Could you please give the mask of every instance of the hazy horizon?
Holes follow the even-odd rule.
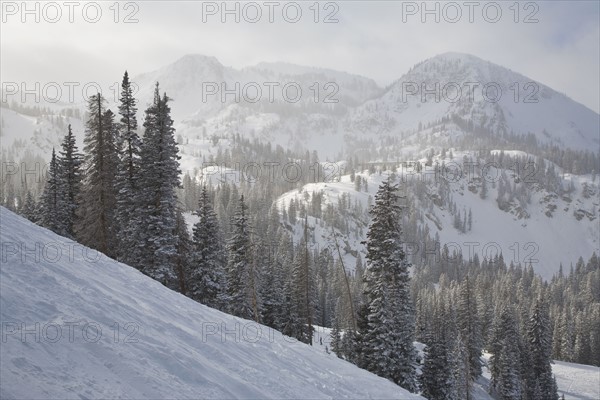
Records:
[[[222,10],[219,2],[163,2],[120,3],[119,11],[109,3],[96,3],[99,7],[79,3],[71,9],[59,2],[57,8],[43,3],[31,3],[25,11],[18,2],[2,2],[1,73],[2,82],[50,82],[79,81],[117,82],[125,68],[134,76],[161,68],[188,54],[201,54],[215,57],[224,65],[238,69],[262,62],[281,62],[343,71],[372,78],[381,88],[391,84],[417,63],[446,52],[467,53],[510,69],[542,83],[599,112],[600,108],[599,53],[600,32],[598,22],[600,13],[598,2],[522,2],[518,12],[507,3],[479,2],[471,9],[462,3],[430,3],[432,14],[420,9],[420,2],[368,2],[362,1],[321,3],[318,12],[312,3],[298,2],[301,15],[294,23],[295,6],[282,11],[287,3],[282,2],[270,10],[268,3],[254,2],[229,3],[231,15]],[[495,19],[496,7],[500,3],[500,15]],[[96,13],[100,9],[98,21],[93,23]]]

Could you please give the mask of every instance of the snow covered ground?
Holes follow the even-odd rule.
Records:
[[[592,366],[570,363],[559,361],[555,361],[552,367],[553,372],[557,380],[560,395],[564,394],[565,399],[586,399],[595,400],[600,399],[600,368]]]
[[[595,400],[600,399],[600,368],[592,366],[565,362],[561,361],[554,361],[552,368],[554,374],[558,385],[558,391],[560,399],[564,395],[565,400]],[[488,368],[484,368],[483,377],[478,381],[477,392],[480,397],[476,396],[477,400],[483,400],[492,399],[485,391],[489,385],[490,372]],[[485,352],[483,359],[486,363],[489,362],[490,354]]]
[[[552,369],[557,381],[559,396],[564,395],[565,399],[580,400],[596,400],[600,399],[600,368],[588,365],[584,365],[559,361],[554,361]],[[487,366],[490,357],[490,353],[484,353],[483,359],[484,363],[483,374],[474,385],[473,390],[473,400],[494,400],[488,393],[490,378],[490,372]],[[313,337],[314,346],[321,349],[324,353],[331,353],[331,329],[326,327],[315,326],[315,331]],[[423,357],[422,352],[424,345],[415,341],[415,344],[421,357]]]
[[[210,309],[168,289],[131,268],[37,226],[1,207],[0,317],[2,328],[2,342],[0,348],[0,399],[51,398],[55,399],[128,398],[220,398],[381,398],[420,399],[387,381],[324,352],[324,346],[309,347],[264,326]]]

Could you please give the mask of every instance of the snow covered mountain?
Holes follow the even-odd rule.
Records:
[[[446,53],[419,63],[386,90],[380,97],[366,102],[351,113],[349,129],[357,128],[361,134],[368,132],[372,134],[396,134],[420,130],[419,126],[439,122],[443,118],[455,115],[497,134],[508,133],[523,135],[531,133],[542,143],[549,143],[578,150],[593,149],[598,150],[600,146],[598,114],[560,93],[528,77],[468,54]]]
[[[574,188],[572,193],[559,196],[536,184],[529,186],[517,182],[519,190],[526,191],[529,201],[517,198],[499,204],[500,179],[488,181],[486,188],[487,194],[482,198],[482,179],[474,173],[470,178],[467,173],[448,179],[447,203],[441,201],[439,185],[429,174],[429,183],[419,182],[427,177],[427,173],[415,174],[412,168],[400,167],[396,170],[396,181],[414,205],[410,208],[405,229],[418,229],[429,232],[431,238],[437,237],[437,247],[448,245],[450,250],[460,251],[467,259],[477,254],[479,260],[490,259],[501,252],[507,264],[532,265],[535,271],[547,280],[558,272],[561,263],[566,268],[580,257],[588,258],[600,248],[600,233],[598,229],[598,216],[600,208],[598,183],[589,175],[565,175],[565,181]],[[365,260],[366,252],[364,244],[369,222],[364,213],[372,204],[379,185],[389,176],[390,170],[382,173],[365,170],[355,175],[354,182],[349,174],[336,176],[326,182],[311,183],[280,196],[277,202],[280,211],[288,210],[292,201],[296,202],[295,208],[304,207],[310,210],[315,197],[320,197],[320,213],[310,212],[309,224],[312,234],[312,245],[321,248],[333,245],[331,222],[325,222],[329,207],[335,209],[346,226],[345,235],[336,230],[345,255],[345,265],[353,269],[358,253]],[[433,157],[434,164],[462,165],[464,158],[477,162],[473,152],[455,152],[452,157]],[[417,263],[428,254],[423,241],[407,239],[413,259]],[[303,232],[303,221],[285,221],[299,242]],[[495,176],[506,176],[514,183],[514,172],[508,169],[492,168],[489,172]],[[472,215],[472,229],[456,227],[457,214],[461,225],[467,218],[470,210]],[[520,155],[526,160],[527,155],[521,152],[505,152]]]
[[[239,105],[252,108],[256,113],[259,104],[266,108],[276,102],[279,112],[286,113],[298,112],[299,106],[310,104],[326,106],[335,104],[350,107],[356,106],[380,94],[381,90],[372,79],[333,70],[282,63],[263,63],[239,70],[222,65],[216,58],[195,54],[184,56],[175,62],[155,71],[136,76],[131,80],[139,86],[139,96],[143,103],[151,101],[155,83],[160,82],[161,92],[166,91],[174,100],[172,110],[176,119],[204,120],[232,105]],[[312,112],[319,111],[314,107]],[[332,99],[336,103],[328,103]]]
[[[383,91],[372,79],[333,70],[282,63],[262,63],[238,70],[221,64],[216,58],[200,55],[188,55],[155,71],[135,75],[132,80],[137,87],[140,121],[147,104],[151,102],[155,83],[173,99],[172,108],[178,132],[184,139],[182,143],[202,137],[240,135],[280,145],[285,148],[317,150],[322,158],[337,159],[351,155],[364,148],[375,149],[386,145],[388,138],[402,138],[402,145],[393,149],[397,155],[424,149],[433,145],[451,147],[451,140],[465,135],[465,128],[445,123],[446,136],[431,137],[426,127],[439,127],[444,119],[459,118],[476,130],[483,129],[494,134],[534,135],[539,143],[556,145],[560,147],[597,152],[600,148],[600,127],[598,114],[535,80],[471,55],[455,53],[446,53],[421,62]],[[28,142],[35,140],[32,129],[24,129],[4,110],[2,131]],[[55,119],[61,112],[60,105],[49,103],[50,114],[40,118]],[[83,110],[85,105],[82,101],[69,106]],[[49,128],[39,126],[39,131],[43,137]],[[109,106],[114,106],[114,96],[108,95]]]
[[[3,335],[0,350],[0,397],[17,399],[46,398],[216,398],[379,398],[420,399],[387,380],[374,375],[321,350],[298,342],[264,326],[216,311],[168,289],[134,269],[37,226],[1,207],[1,224],[2,260],[0,271],[0,314]]]
[[[426,195],[414,204],[419,227],[439,236],[440,245],[457,242],[464,254],[470,250],[463,244],[475,241],[482,244],[498,243],[506,260],[523,263],[532,262],[541,275],[549,279],[562,262],[566,268],[580,256],[588,257],[599,248],[597,221],[600,206],[597,180],[589,164],[584,174],[571,171],[558,164],[565,150],[587,150],[597,155],[600,146],[598,114],[533,79],[470,55],[446,53],[421,62],[384,90],[370,79],[342,72],[282,63],[263,63],[240,69],[225,66],[212,56],[188,55],[156,71],[135,76],[132,80],[138,85],[139,113],[141,119],[146,104],[151,101],[155,81],[171,98],[181,156],[181,169],[201,181],[208,174],[213,184],[223,181],[205,163],[231,150],[234,145],[233,136],[296,151],[316,151],[320,160],[332,160],[343,177],[341,182],[316,182],[280,196],[279,205],[286,205],[300,193],[324,193],[335,208],[341,195],[362,203],[362,215],[348,215],[349,223],[356,231],[353,238],[347,237],[348,266],[353,266],[353,257],[363,250],[360,244],[366,229],[364,213],[379,181],[373,175],[357,169],[356,173],[363,174],[370,189],[356,191],[343,167],[345,161],[357,156],[364,165],[414,161],[463,164],[463,156],[471,157],[482,148],[503,149],[509,154],[527,150],[537,169],[551,168],[560,175],[558,189],[550,190],[546,181],[530,187],[511,179],[506,201],[497,202],[500,188],[488,184],[489,198],[481,199],[481,178],[464,176],[449,185],[454,211],[436,197],[437,185],[429,185]],[[38,116],[30,116],[2,107],[2,146],[11,161],[28,152],[47,156],[53,146],[58,146],[68,124],[72,123],[81,150],[84,125],[80,115],[66,114],[55,108]],[[303,97],[296,103],[284,101],[280,87],[293,81],[302,87]],[[218,169],[238,184],[245,178],[235,169],[253,160],[236,159]],[[458,210],[463,216],[472,209],[474,230],[462,233],[452,226]],[[255,103],[244,100],[244,93],[253,97],[253,91],[244,92],[244,85],[255,83],[262,88],[262,100]],[[323,245],[332,228],[325,221],[314,221],[315,226],[323,225],[323,235],[313,243]],[[267,82],[277,82],[272,103],[268,101]],[[222,100],[223,85],[241,96],[239,103],[231,93]],[[324,97],[333,93],[337,103],[323,103]],[[216,93],[207,95],[207,85],[216,84]],[[454,155],[442,156],[442,150],[454,148]],[[336,92],[324,88],[327,83],[336,83]],[[315,82],[319,90],[319,102],[314,102]],[[555,145],[558,150],[542,150],[543,145]],[[518,141],[515,136],[531,134],[529,139]],[[510,177],[508,166],[503,172]]]

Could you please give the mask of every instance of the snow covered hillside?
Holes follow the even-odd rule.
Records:
[[[348,106],[356,106],[381,93],[381,88],[371,79],[338,71],[312,67],[307,67],[284,63],[262,63],[239,70],[222,65],[216,58],[197,54],[189,54],[158,70],[136,76],[132,79],[139,87],[139,96],[143,103],[151,101],[154,85],[158,81],[163,89],[174,99],[173,114],[178,119],[183,118],[202,119],[212,116],[228,106],[236,103],[251,107],[255,104],[278,102],[288,111],[308,102],[329,104],[325,99],[330,98]],[[287,97],[299,100],[292,102],[283,101]],[[283,89],[289,83],[295,88]],[[296,93],[297,86],[301,87],[300,93]],[[269,83],[275,83],[275,86],[269,87]],[[326,86],[329,82],[334,85]]]
[[[349,126],[358,129],[357,135],[364,137],[365,133],[378,134],[384,133],[397,135],[402,132],[421,130],[418,125],[436,122],[452,114],[472,121],[475,126],[482,126],[495,133],[534,134],[538,141],[581,150],[597,149],[600,144],[598,136],[599,122],[597,113],[529,77],[524,76],[508,69],[468,54],[454,53],[445,53],[421,62],[388,88],[386,92],[376,99],[371,100],[352,111]]]
[[[499,180],[490,180],[485,198],[481,196],[482,180],[476,176],[465,173],[455,179],[448,179],[448,195],[455,211],[441,202],[437,184],[431,183],[423,188],[410,185],[411,181],[424,179],[425,175],[416,174],[412,168],[399,167],[396,172],[403,193],[415,202],[407,220],[428,231],[432,238],[437,235],[440,248],[447,244],[451,251],[461,251],[465,258],[477,254],[480,260],[492,258],[501,252],[507,264],[532,265],[535,271],[545,279],[551,279],[562,263],[566,269],[581,256],[587,258],[599,251],[600,241],[597,216],[600,211],[597,194],[599,185],[590,176],[565,174],[566,181],[574,186],[572,193],[558,196],[536,185],[528,186],[529,201],[513,201],[500,208],[498,200]],[[366,254],[364,243],[369,222],[364,211],[369,209],[379,186],[389,175],[389,171],[370,173],[366,170],[356,174],[361,184],[352,181],[351,175],[340,175],[327,182],[311,183],[282,195],[277,201],[279,211],[288,210],[292,200],[310,210],[315,197],[321,197],[319,212],[312,211],[308,221],[314,245],[322,248],[332,246],[331,222],[325,219],[335,210],[341,218],[347,234],[338,233],[345,256],[345,265],[351,269],[355,265],[356,255],[360,253],[364,261]],[[450,157],[433,157],[433,163],[463,166],[463,160],[474,158],[474,152],[456,152]],[[454,223],[457,212],[465,218],[472,209],[472,229],[457,229]],[[283,222],[292,226],[296,240],[300,240],[303,230],[303,220]],[[497,176],[506,175],[512,183],[514,173],[510,170],[490,167],[491,175]],[[416,258],[425,256],[422,243],[411,243],[412,253]]]
[[[166,288],[135,270],[33,224],[1,207],[2,261],[0,271],[0,315],[2,323],[2,340],[0,351],[0,398],[181,398],[383,398],[416,399],[421,397],[412,395],[390,382],[323,352],[292,340],[269,328],[210,309]]]
[[[84,129],[84,124],[79,118],[62,114],[57,111],[56,114],[43,114],[37,117],[31,116],[3,107],[0,108],[1,121],[0,133],[1,141],[1,149],[14,152],[16,157],[28,152],[42,155],[51,153],[53,147],[59,147],[67,130],[68,124],[72,125],[72,129],[77,138],[79,144],[83,145]]]
[[[572,399],[578,399],[582,400],[587,399],[592,400],[600,398],[600,368],[594,366],[571,363],[560,361],[553,361],[552,370],[556,377],[559,390],[558,391],[559,395],[564,395],[565,400]]]

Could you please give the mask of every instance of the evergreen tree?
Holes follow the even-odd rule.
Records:
[[[520,372],[521,371],[519,347],[520,347],[520,341],[517,322],[513,308],[509,306],[504,306],[496,328],[496,340],[498,344],[496,351],[492,356],[491,361],[493,365],[492,372],[492,389],[500,399],[505,400],[519,399],[522,394],[522,384]]]
[[[293,263],[294,253],[294,248],[290,234],[283,232],[278,242],[276,258],[276,268],[280,270],[281,302],[279,309],[280,314],[276,316],[276,320],[275,324],[279,330],[286,335],[292,337],[297,337],[299,331],[300,319],[298,313],[297,305],[293,300],[293,284],[292,280],[291,267]]]
[[[82,174],[81,170],[83,162],[83,157],[78,151],[75,138],[72,132],[70,123],[68,126],[68,132],[63,141],[60,156],[61,171],[65,185],[65,199],[67,203],[67,214],[65,223],[67,227],[67,233],[71,238],[74,234],[74,230],[76,215],[77,204],[81,187]]]
[[[314,301],[316,294],[314,291],[314,286],[310,255],[308,249],[308,231],[307,220],[305,217],[304,226],[304,236],[298,247],[293,265],[293,277],[294,297],[293,301],[297,304],[298,313],[302,323],[299,325],[300,329],[296,338],[301,341],[312,345],[313,331],[312,322],[314,310]]]
[[[261,319],[262,323],[272,328],[280,330],[281,326],[280,316],[282,315],[283,291],[283,287],[285,280],[283,276],[284,266],[280,264],[277,254],[277,248],[275,240],[270,244],[266,244],[262,257],[263,270],[262,268],[261,293],[262,302],[261,313]]]
[[[261,312],[261,323],[281,331],[281,318],[283,314],[282,308],[283,300],[283,287],[285,280],[285,256],[280,252],[288,241],[291,242],[286,234],[278,230],[279,222],[279,215],[275,209],[276,220],[269,224],[267,235],[269,242],[263,244],[263,267],[261,271],[262,276],[260,290],[262,303]],[[277,232],[275,235],[273,231]]]
[[[121,88],[121,93],[119,109],[119,115],[121,115],[119,133],[120,131],[120,141],[123,142],[123,147],[125,151],[125,157],[124,157],[128,179],[132,181],[135,177],[135,168],[136,170],[139,155],[140,139],[137,133],[138,124],[136,115],[137,111],[137,102],[133,95],[133,89],[129,80],[127,71],[125,71],[122,81]]]
[[[476,297],[469,282],[468,274],[460,287],[458,307],[458,327],[468,354],[468,363],[469,379],[473,381],[477,379],[482,374],[481,360],[482,348],[483,346],[479,322],[477,318],[477,310]],[[467,400],[471,397],[469,393]]]
[[[481,199],[486,199],[488,195],[488,191],[486,177],[482,175],[481,180],[482,180],[481,185],[481,189],[479,194]]]
[[[67,219],[69,214],[69,210],[66,193],[66,186],[60,164],[60,163],[53,148],[51,161],[49,166],[47,179],[41,199],[41,217],[40,219],[41,225],[64,237],[68,235],[68,228]]]
[[[300,317],[298,304],[295,300],[294,295],[295,288],[294,288],[291,275],[285,282],[283,293],[283,300],[281,322],[282,327],[281,330],[283,334],[297,339],[297,338],[302,336],[303,326],[303,322]]]
[[[339,358],[343,358],[343,354],[341,346],[341,333],[339,320],[336,313],[336,316],[334,316],[334,320],[332,325],[331,336],[331,349]]]
[[[356,325],[356,331],[352,339],[352,344],[347,355],[347,359],[354,363],[360,368],[367,369],[367,363],[369,351],[366,342],[367,335],[369,330],[369,323],[368,319],[369,311],[369,306],[366,302],[359,304],[357,308]]]
[[[234,315],[242,318],[251,319],[255,319],[253,303],[253,297],[255,294],[250,286],[252,269],[250,233],[249,223],[247,213],[247,207],[244,201],[244,196],[241,195],[238,205],[238,209],[234,218],[232,230],[233,235],[228,244],[227,285],[227,297],[229,312]]]
[[[224,288],[226,258],[219,229],[219,223],[213,209],[209,193],[205,185],[200,194],[196,215],[200,218],[193,228],[193,253],[189,284],[190,297],[213,308],[222,308],[222,295]]]
[[[416,352],[413,345],[414,325],[414,313],[410,295],[409,265],[406,260],[401,241],[401,212],[396,187],[389,178],[381,185],[375,198],[375,203],[371,210],[372,222],[367,235],[367,265],[365,277],[365,294],[368,306],[368,327],[364,340],[364,355],[367,369],[398,384],[408,390],[413,392],[417,390],[417,384],[415,367],[416,359]]]
[[[426,345],[424,362],[420,379],[422,392],[428,399],[451,400],[460,398],[456,395],[457,387],[456,380],[464,383],[467,379],[461,380],[463,375],[467,376],[464,363],[459,362],[463,357],[458,354],[454,354],[455,342],[450,334],[450,330],[453,325],[449,320],[453,316],[446,313],[438,295],[434,292],[433,296],[427,296],[433,306],[429,315],[430,323],[424,334],[424,341]]]
[[[131,252],[136,229],[136,212],[137,201],[140,197],[139,188],[139,178],[141,142],[137,132],[138,125],[136,116],[137,108],[130,81],[126,70],[122,81],[119,111],[120,118],[119,127],[119,138],[118,142],[119,160],[116,182],[116,190],[117,204],[116,213],[120,228],[118,232],[118,240],[119,244],[118,251],[119,259],[125,262],[135,263],[134,256]]]
[[[453,386],[454,378],[452,375],[453,371],[450,365],[452,361],[449,352],[445,338],[441,336],[431,333],[426,342],[428,342],[425,353],[425,358],[420,379],[423,396],[431,400],[448,400],[453,399]]]
[[[88,115],[84,143],[84,174],[83,185],[77,210],[77,223],[75,229],[76,237],[80,243],[106,254],[112,256],[115,250],[114,241],[115,232],[114,219],[114,211],[116,202],[114,180],[116,173],[116,151],[114,137],[113,114],[105,111],[103,98],[101,94],[97,94],[90,97],[88,104]]]
[[[556,389],[551,367],[552,343],[550,323],[547,307],[542,300],[538,298],[534,305],[531,316],[528,322],[527,332],[527,336],[529,348],[530,361],[527,366],[531,373],[533,381],[528,382],[528,388],[534,388],[535,395],[547,400],[558,399],[558,395]]]
[[[37,205],[35,201],[33,196],[30,191],[27,191],[25,199],[22,210],[22,215],[30,221],[36,223],[38,222]]]
[[[178,291],[184,295],[188,296],[188,282],[190,274],[188,269],[192,261],[192,244],[185,219],[180,209],[176,210],[176,227],[175,229],[177,241],[176,250],[175,271],[178,285],[177,286]]]
[[[176,287],[176,273],[178,237],[176,232],[177,222],[177,202],[176,189],[180,184],[179,156],[174,134],[175,132],[168,98],[166,94],[160,97],[159,87],[157,82],[154,94],[154,101],[145,112],[144,137],[140,154],[139,189],[136,201],[136,214],[133,223],[136,227],[134,234],[135,248],[132,254],[134,266],[138,267],[142,272],[172,288]]]
[[[451,393],[450,398],[459,400],[463,400],[470,396],[471,387],[469,373],[469,356],[466,345],[460,332],[458,332],[456,339],[452,341],[453,345],[450,358],[449,367],[452,371],[451,386]]]

